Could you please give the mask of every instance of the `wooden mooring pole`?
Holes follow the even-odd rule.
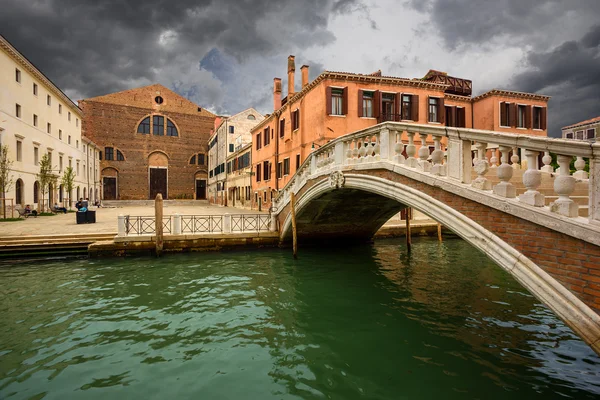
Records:
[[[442,242],[442,226],[439,222],[437,225],[438,242]]]
[[[411,250],[411,226],[410,228],[411,209],[407,207],[406,212],[406,220],[405,218],[406,224],[406,244],[408,252],[412,251]]]
[[[294,259],[298,259],[297,254],[298,249],[297,242],[297,227],[296,223],[295,204],[295,195],[292,190],[290,203],[291,207],[292,228],[293,238],[293,255]]]
[[[163,221],[162,223],[163,215],[163,200],[162,196],[159,192],[155,199],[155,222],[156,244],[155,242],[156,248],[156,254],[159,258],[163,249]]]

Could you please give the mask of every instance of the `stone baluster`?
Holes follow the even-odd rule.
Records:
[[[360,147],[358,154],[359,154],[359,162],[364,162],[367,153],[366,144],[364,140],[363,139],[359,139]]]
[[[542,161],[544,165],[541,169],[541,172],[549,173],[553,173],[555,171],[554,170],[551,164],[552,160],[552,158],[549,152],[547,150],[542,158]]]
[[[352,158],[353,152],[352,147],[355,142],[355,141],[353,138],[352,140],[345,142],[346,148],[346,164],[351,164],[353,163],[353,159]]]
[[[577,157],[577,158],[574,164],[576,171],[573,175],[574,178],[578,180],[584,180],[588,179],[588,174],[584,169],[586,164],[584,159],[582,158],[584,157]]]
[[[474,169],[478,176],[475,180],[471,183],[472,187],[482,190],[492,190],[492,184],[485,176],[489,169],[489,165],[486,158],[487,144],[488,143],[478,142],[476,143],[477,153],[477,160]]]
[[[540,186],[542,179],[541,171],[537,170],[535,163],[539,153],[535,151],[528,150],[526,149],[524,153],[527,161],[527,169],[522,177],[524,186],[527,188],[527,191],[519,196],[519,200],[524,203],[537,207],[541,207],[545,205],[544,195],[540,193],[537,189]]]
[[[381,154],[380,137],[379,133],[375,135],[375,142],[373,148],[373,161],[375,161],[376,162],[381,160]]]
[[[433,138],[434,142],[434,146],[435,150],[431,154],[433,165],[431,169],[431,173],[435,175],[446,176],[446,167],[443,163],[444,159],[444,152],[441,148],[441,136],[434,136]]]
[[[513,169],[520,169],[520,165],[519,162],[520,160],[518,154],[518,149],[517,147],[513,147],[512,150],[513,153],[511,157],[511,161]]]
[[[508,165],[508,155],[512,147],[506,146],[500,146],[501,158],[501,165],[497,169],[497,175],[501,182],[496,185],[493,189],[494,193],[500,196],[508,198],[512,198],[516,197],[516,188],[509,182],[512,177],[513,173],[513,169],[509,163]]]
[[[550,211],[569,217],[578,217],[578,206],[569,196],[575,190],[576,179],[570,175],[570,163],[573,157],[566,155],[558,155],[557,160],[560,167],[560,174],[555,178],[554,185],[554,191],[559,195],[558,199],[550,204]]]
[[[372,154],[373,154],[372,138],[373,137],[369,136],[365,138],[364,139],[366,151],[365,162],[372,162],[373,160]]]
[[[401,154],[404,150],[404,145],[401,139],[401,133],[397,132],[396,131],[395,137],[396,141],[394,147],[395,154],[394,159],[394,163],[399,164],[404,164],[405,162],[405,157]]]
[[[600,143],[597,142],[591,145],[593,155],[589,159],[589,184],[588,182],[589,203],[588,216],[590,223],[600,226]]]
[[[406,147],[406,152],[408,157],[406,161],[406,165],[414,169],[417,165],[417,159],[413,156],[415,156],[417,152],[416,147],[414,144],[414,138],[415,132],[412,132],[408,131],[407,134],[409,143]]]
[[[491,150],[490,167],[493,168],[497,168],[498,166],[498,164],[497,149],[493,149]]]
[[[352,152],[353,164],[355,164],[359,162],[359,142],[355,139],[353,139],[353,148]]]
[[[419,133],[421,145],[418,151],[419,160],[418,161],[418,169],[425,172],[430,172],[431,168],[431,164],[427,160],[430,154],[429,149],[426,143],[428,134],[423,133]]]

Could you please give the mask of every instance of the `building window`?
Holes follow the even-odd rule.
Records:
[[[300,161],[301,159],[300,154],[297,154],[296,157],[296,172],[299,168],[301,163]]]
[[[283,174],[285,175],[289,175],[290,173],[290,158],[285,158],[283,164]]]
[[[150,133],[150,117],[147,117],[143,119],[138,126],[137,133],[148,134]]]
[[[77,139],[76,141],[76,147],[78,150],[79,147],[79,143]]]
[[[15,69],[15,76],[16,82],[21,83],[21,71],[19,69]]]
[[[47,95],[47,105],[50,106],[51,106],[51,96],[49,95]]]
[[[80,163],[78,160],[76,163],[76,175],[79,176],[80,174]],[[79,198],[79,195],[78,196]]]
[[[256,182],[260,182],[261,180],[261,164],[257,164],[256,167]]]
[[[34,147],[34,165],[38,166],[39,164],[39,151],[38,147]]]
[[[412,117],[411,113],[412,109],[412,96],[410,95],[402,95],[401,106],[401,119],[404,120],[414,120]]]
[[[76,127],[78,127],[78,122],[79,122],[78,118],[76,118]]]
[[[162,136],[164,133],[164,117],[162,116],[155,115],[152,122],[153,124],[153,134],[156,135]]]
[[[332,88],[331,91],[331,115],[344,115],[343,111],[343,101],[344,89]]]
[[[62,106],[60,103],[58,106],[58,113],[61,114],[62,114]]]
[[[38,125],[38,116],[35,114],[33,114],[33,124],[36,128]]]
[[[258,133],[256,136],[256,150],[258,150],[260,149],[262,145],[261,140],[261,133]]]
[[[438,98],[430,97],[429,100],[429,116],[428,121],[431,122],[439,122],[439,100]]]
[[[197,160],[198,161],[198,165],[205,165],[205,154],[199,152]]]
[[[534,107],[533,110],[533,129],[545,129],[545,108],[539,107]]]
[[[249,120],[256,120],[256,117],[254,115],[250,114],[249,114],[247,118]]]
[[[373,102],[374,92],[364,91],[362,93],[362,107],[363,117],[367,117],[371,118],[374,116],[373,109]]]
[[[59,140],[62,140],[62,130],[59,129]]]
[[[595,129],[588,129],[586,132],[586,139],[594,139],[595,137]]]
[[[269,127],[265,128],[263,133],[264,141],[264,146],[267,146],[270,142]]]
[[[105,160],[114,160],[114,149],[111,147],[105,147],[104,153],[105,155]]]
[[[283,119],[279,121],[280,127],[279,137],[282,138],[284,137],[285,129],[285,119]]]
[[[17,118],[21,118],[21,106],[19,104],[15,104],[15,113]]]
[[[230,143],[229,146],[229,152],[234,152],[234,144]]]
[[[263,180],[266,181],[270,180],[270,174],[269,161],[264,161],[263,164]]]
[[[22,142],[21,140],[17,140],[16,143],[16,161],[22,161]]]
[[[68,112],[68,120],[70,123],[71,119],[71,112]]]
[[[161,96],[156,96],[154,100],[155,100],[156,103],[160,105],[161,104],[165,101],[164,100]]]
[[[511,103],[501,102],[500,105],[500,126],[505,127],[510,127],[511,125],[511,120],[510,116],[511,112]]]
[[[575,139],[582,140],[584,139],[584,133],[582,129],[581,131],[579,131],[575,132]]]
[[[280,162],[277,164],[276,177],[277,179],[281,179],[282,177],[283,168],[283,164],[284,163]]]
[[[566,133],[566,134],[565,138],[569,139],[573,139],[573,134],[571,131],[570,133]]]
[[[59,156],[59,172],[62,172],[63,166],[63,156]]]
[[[292,131],[299,129],[300,122],[299,115],[299,109],[298,109],[292,112]]]
[[[178,136],[178,131],[176,127],[173,122],[169,119],[167,119],[167,136]]]
[[[230,125],[229,128],[229,133],[232,134],[234,133],[234,126]]]
[[[393,93],[381,93],[381,121],[394,121],[396,120],[395,116],[396,112],[395,101],[396,95]]]
[[[38,85],[35,83],[33,83],[33,93],[36,97],[38,94]]]
[[[34,182],[33,191],[34,191],[33,196],[33,201],[34,203],[38,203],[39,199],[39,182],[37,181]]]
[[[526,128],[526,106],[524,105],[518,105],[517,112],[517,127],[520,128]]]
[[[189,163],[191,165],[195,165],[196,163],[196,155],[193,155],[190,160]]]
[[[119,161],[125,161],[124,157],[121,151],[117,149],[116,152],[116,160]]]
[[[47,123],[47,133],[50,134],[51,134],[51,124],[49,123]]]
[[[71,135],[68,135],[68,144],[71,144]]]

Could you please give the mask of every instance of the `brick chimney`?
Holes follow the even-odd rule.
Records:
[[[274,111],[278,110],[281,106],[282,101],[281,100],[281,79],[279,78],[274,78],[273,99],[273,103]]]
[[[308,65],[304,65],[301,67],[302,83],[302,88],[303,88],[308,84],[309,80],[309,67]]]
[[[288,99],[295,93],[294,87],[295,79],[295,56],[291,55],[288,58],[288,95],[287,93]]]

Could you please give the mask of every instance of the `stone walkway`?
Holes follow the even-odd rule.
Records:
[[[0,222],[0,237],[15,237],[35,235],[85,234],[96,233],[116,233],[118,215],[145,216],[154,216],[154,206],[128,206],[113,208],[101,208],[91,207],[90,210],[96,211],[96,224],[76,224],[76,213],[59,214],[52,216],[29,217],[23,220],[12,222]],[[257,214],[258,211],[204,204],[196,206],[166,206],[163,211],[165,216],[177,213],[184,215],[219,215],[227,213],[232,214]],[[267,214],[265,211],[260,214]]]

